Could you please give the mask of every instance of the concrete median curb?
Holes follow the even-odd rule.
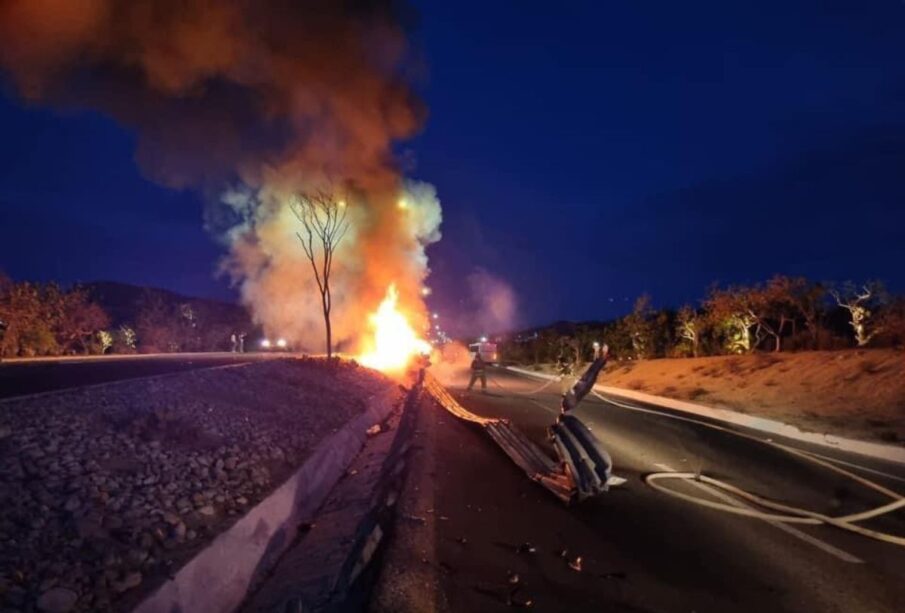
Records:
[[[806,432],[793,425],[774,420],[724,409],[720,409],[631,390],[601,385],[596,385],[595,390],[622,399],[635,401],[674,411],[697,416],[762,432],[802,442],[848,452],[890,462],[905,464],[905,448],[896,446],[842,437],[826,433]],[[543,380],[556,380],[557,376],[516,367],[504,367],[509,371]]]
[[[214,540],[133,610],[139,613],[170,613],[177,611],[200,613],[219,613],[236,610],[248,592],[296,539],[299,527],[313,517],[364,445],[368,427],[384,420],[402,397],[396,387],[385,393],[371,398],[365,411],[318,445],[297,471],[265,499]]]

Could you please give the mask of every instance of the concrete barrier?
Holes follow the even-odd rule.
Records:
[[[384,394],[371,398],[365,411],[334,434],[322,441],[294,474],[276,490],[215,539],[133,610],[137,613],[223,613],[235,610],[242,602],[248,592],[275,563],[297,536],[299,526],[312,518],[365,443],[367,428],[385,419],[400,400],[400,392],[394,388]]]

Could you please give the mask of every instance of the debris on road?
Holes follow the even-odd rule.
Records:
[[[571,569],[577,572],[582,572],[582,557],[578,556],[570,561],[568,565]]]
[[[421,524],[426,524],[427,519],[424,517],[408,514],[403,514],[401,517],[406,520],[414,522]]]
[[[377,435],[381,433],[381,431],[380,424],[375,424],[367,429],[366,432],[367,435],[372,437]]]
[[[530,543],[526,542],[521,544],[516,548],[516,552],[520,554],[532,554],[536,553],[536,548]]]

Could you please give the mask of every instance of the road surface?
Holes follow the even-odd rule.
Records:
[[[7,360],[0,362],[0,399],[115,381],[232,364],[238,364],[259,359],[266,359],[286,354],[265,354],[200,353],[196,354],[168,354],[59,358],[55,359]]]
[[[886,497],[832,471],[763,443],[634,403],[642,412],[589,397],[577,411],[613,454],[615,473],[628,479],[627,485],[568,509],[518,471],[478,428],[466,426],[448,415],[439,415],[435,465],[432,492],[422,495],[448,519],[437,524],[435,549],[439,580],[438,611],[506,610],[506,576],[516,571],[524,588],[515,599],[531,597],[538,611],[792,611],[885,612],[902,611],[905,600],[905,549],[826,526],[790,525],[742,517],[698,506],[659,492],[642,483],[644,474],[663,471],[700,471],[771,499],[835,516],[866,510],[890,501]],[[555,384],[531,394],[545,383],[494,369],[487,394],[463,392],[461,384],[451,386],[454,396],[468,409],[484,416],[509,418],[537,442],[544,445],[545,427],[557,417],[560,393]],[[844,463],[851,471],[899,492],[905,492],[904,468],[820,448],[811,448]],[[863,526],[905,536],[905,512],[864,522]],[[676,483],[676,489],[716,500],[722,497],[698,484]],[[563,548],[583,558],[582,572],[575,572],[555,553]],[[520,556],[507,548],[529,540],[538,553]]]

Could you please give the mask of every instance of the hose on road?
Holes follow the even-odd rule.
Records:
[[[644,479],[646,484],[662,493],[702,506],[738,515],[769,521],[814,525],[829,525],[877,540],[905,547],[905,537],[865,528],[856,523],[881,516],[905,507],[905,497],[888,488],[817,457],[805,451],[763,439],[707,422],[683,417],[679,419],[728,433],[774,447],[840,474],[884,495],[893,500],[887,504],[862,512],[838,517],[834,517],[769,500],[725,482],[702,474],[690,472],[659,472],[646,475]],[[668,480],[693,481],[706,484],[766,509],[778,512],[770,513],[747,507],[740,507],[677,491],[660,483]],[[603,397],[595,392],[601,400],[631,410],[644,410]]]
[[[905,547],[905,537],[868,529],[854,523],[876,517],[905,507],[905,498],[901,498],[882,506],[860,513],[837,517],[832,517],[811,511],[771,501],[719,480],[701,474],[686,472],[661,472],[647,475],[644,480],[651,487],[666,494],[703,506],[739,515],[770,521],[814,525],[827,524],[874,539]],[[707,484],[765,508],[774,510],[783,514],[769,513],[746,507],[738,507],[728,504],[705,499],[669,488],[657,482],[670,479],[691,480]]]
[[[518,395],[523,395],[527,396],[536,394],[542,391],[554,383],[557,383],[561,381],[561,377],[548,380],[538,388],[525,392],[515,390],[511,390],[505,387],[492,377],[491,382],[498,387],[506,392]]]
[[[700,473],[671,471],[651,473],[644,477],[644,482],[652,488],[665,494],[701,506],[741,516],[776,522],[812,525],[828,525],[873,539],[905,547],[905,537],[866,528],[857,523],[884,515],[905,508],[905,496],[866,478],[851,472],[808,452],[711,423],[687,417],[670,415],[670,417],[734,435],[776,448],[844,476],[891,499],[889,503],[863,512],[835,517],[769,500],[733,485]],[[692,481],[705,484],[772,512],[768,512],[745,506],[737,506],[678,491],[662,483],[669,480]],[[658,413],[651,410],[619,402],[593,391],[594,396],[605,402],[629,410]],[[551,379],[532,392],[519,392],[508,390],[494,380],[497,386],[509,392],[524,395],[534,395],[559,379]]]

